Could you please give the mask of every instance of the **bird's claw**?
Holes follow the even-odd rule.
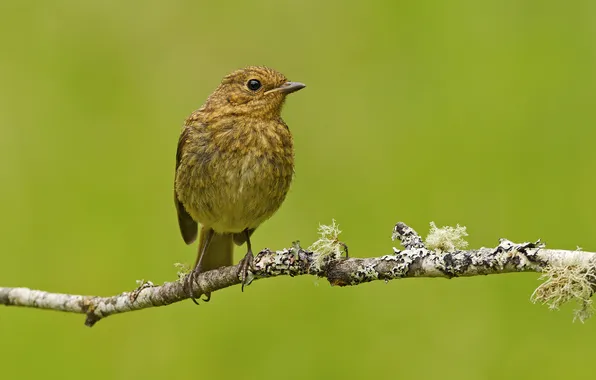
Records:
[[[195,268],[188,274],[185,280],[184,287],[186,293],[191,300],[197,305],[198,305],[198,303],[194,296],[193,291],[193,283],[194,285],[199,274],[200,273],[199,268]],[[210,293],[208,293],[207,296],[208,297],[206,301],[209,301],[210,297]]]
[[[238,270],[237,274],[241,281],[242,287],[242,292],[245,286],[249,285],[252,281],[252,274],[248,272],[254,268],[253,261],[254,263],[254,256],[250,250],[241,261]]]

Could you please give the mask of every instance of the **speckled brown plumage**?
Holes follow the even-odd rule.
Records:
[[[302,83],[290,82],[279,72],[265,67],[248,67],[227,75],[201,108],[191,114],[186,121],[178,143],[175,184],[175,200],[181,232],[185,241],[190,245],[197,237],[197,222],[202,225],[198,256],[194,272],[213,269],[232,264],[232,241],[241,244],[248,240],[247,269],[252,257],[249,238],[254,229],[274,214],[283,202],[291,184],[294,171],[294,155],[292,134],[280,115],[286,95],[304,87]]]

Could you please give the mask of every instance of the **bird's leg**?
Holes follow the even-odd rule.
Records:
[[[205,236],[205,240],[199,246],[199,255],[195,266],[193,270],[186,276],[185,286],[187,293],[193,302],[198,305],[198,303],[193,295],[192,286],[195,282],[201,272],[201,266],[203,258],[212,238],[214,231],[213,229],[209,229]],[[210,299],[210,293],[206,293],[206,299],[204,299],[207,303]]]
[[[242,285],[242,292],[244,289],[245,285],[248,285],[248,271],[253,268],[253,262],[254,258],[251,246],[249,229],[245,229],[243,233],[245,234],[247,247],[247,252],[243,259],[239,262],[238,276],[240,276]]]

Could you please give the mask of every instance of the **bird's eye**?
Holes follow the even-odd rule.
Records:
[[[250,79],[247,83],[247,87],[252,91],[256,91],[262,87],[260,86],[262,86],[260,81],[256,79]]]

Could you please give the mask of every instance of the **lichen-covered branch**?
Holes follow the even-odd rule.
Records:
[[[302,249],[297,242],[293,247],[277,251],[263,250],[255,258],[252,279],[280,276],[312,275],[327,278],[331,285],[351,286],[377,280],[390,280],[413,277],[442,277],[447,278],[518,272],[542,272],[545,282],[531,295],[534,302],[546,303],[555,308],[568,301],[577,300],[581,306],[576,312],[576,317],[583,321],[591,315],[591,297],[596,287],[596,253],[577,251],[545,249],[541,242],[515,244],[503,238],[496,247],[467,250],[459,250],[467,244],[462,238],[467,235],[464,227],[447,227],[439,229],[432,225],[431,232],[425,243],[413,229],[400,222],[395,226],[393,238],[401,240],[404,250],[394,249],[391,254],[370,258],[345,258],[341,253],[347,253],[347,248],[338,238],[340,232],[334,222],[333,226],[321,226],[321,238],[308,249]],[[0,287],[0,305],[19,306],[86,314],[86,326],[93,326],[97,321],[110,315],[157,306],[163,306],[190,298],[184,288],[184,276],[178,280],[158,285],[145,281],[135,290],[110,297],[88,296],[53,293],[25,288],[14,288]],[[240,283],[237,273],[237,265],[201,273],[192,289],[195,298]]]

